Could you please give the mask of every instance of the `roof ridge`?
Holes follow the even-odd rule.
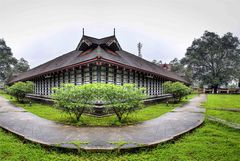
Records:
[[[102,38],[98,38],[86,35],[83,35],[83,37],[94,39],[100,40],[113,37],[117,37],[115,35],[107,36]]]

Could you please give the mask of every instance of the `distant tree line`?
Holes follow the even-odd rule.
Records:
[[[13,76],[19,74],[19,73],[27,71],[29,69],[29,65],[27,61],[23,58],[20,58],[19,60],[14,57],[10,47],[7,46],[5,41],[3,40],[5,39],[0,39],[0,82],[4,82],[5,83],[9,81]]]
[[[186,79],[191,82],[199,82],[203,85],[207,85],[215,90],[213,91],[216,92],[221,85],[225,85],[234,80],[240,81],[240,42],[238,38],[231,33],[227,33],[221,36],[213,32],[205,31],[203,35],[199,38],[194,40],[191,46],[187,48],[185,55],[186,56],[179,60],[177,58],[173,59],[169,64],[171,64],[171,71],[179,73],[184,74]],[[157,64],[162,61],[152,61]],[[240,82],[239,85],[240,88]]]

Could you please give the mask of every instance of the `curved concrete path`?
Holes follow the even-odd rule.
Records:
[[[200,107],[201,102],[205,101],[206,97],[205,95],[201,95],[194,98],[187,104],[163,115],[157,118],[135,125],[120,127],[76,127],[59,124],[52,121],[41,118],[21,108],[13,106],[4,98],[0,97],[0,126],[5,129],[23,137],[28,140],[42,144],[52,146],[58,146],[60,147],[77,149],[82,148],[88,150],[105,150],[120,149],[133,148],[141,146],[149,146],[170,140],[199,126],[204,120],[204,115],[205,109]]]

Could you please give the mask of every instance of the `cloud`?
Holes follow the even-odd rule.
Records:
[[[138,0],[123,0],[119,1],[105,0],[87,0],[89,1],[75,0],[70,1],[64,0],[60,1],[54,0],[49,1],[45,0],[38,1],[22,0],[16,1],[10,0],[1,2],[0,18],[2,22],[0,26],[0,36],[5,38],[8,44],[12,49],[17,58],[23,57],[29,61],[32,67],[36,66],[60,55],[75,49],[81,37],[82,31],[82,27],[85,27],[85,34],[96,37],[102,37],[111,35],[115,26],[117,37],[124,50],[137,54],[137,42],[143,42],[143,54],[144,58],[151,60],[155,59],[167,62],[176,57],[180,58],[184,56],[187,47],[190,46],[193,39],[201,36],[205,30],[213,31],[219,34],[223,34],[227,32],[231,32],[240,37],[239,29],[240,25],[240,10],[237,8],[240,4],[238,0],[220,0],[222,1],[210,0],[195,1],[189,0],[157,0],[140,1]]]

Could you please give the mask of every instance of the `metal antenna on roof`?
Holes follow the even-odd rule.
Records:
[[[137,45],[138,49],[138,56],[142,58],[141,50],[143,46],[143,45],[140,41]]]
[[[115,27],[114,29],[114,37],[115,35]]]
[[[84,36],[84,28],[82,28],[82,33]]]

